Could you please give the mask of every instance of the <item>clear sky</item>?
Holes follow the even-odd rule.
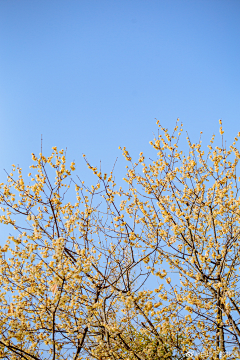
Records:
[[[83,178],[88,176],[80,156],[85,153],[94,166],[101,160],[106,170],[110,170],[117,156],[122,156],[117,146],[126,146],[134,154],[147,150],[156,128],[156,117],[166,127],[172,128],[178,116],[194,140],[202,129],[207,140],[213,132],[218,133],[218,119],[222,119],[229,141],[240,128],[240,0],[234,0],[145,0],[34,0],[0,0],[0,114],[1,132],[0,155],[0,181],[5,178],[3,168],[10,170],[11,163],[19,164],[26,169],[31,163],[31,152],[39,153],[41,134],[43,134],[44,151],[47,156],[52,146],[67,148],[69,161],[75,159],[78,165],[78,171]]]
[[[32,152],[39,153],[42,133],[44,154],[49,156],[52,146],[68,149],[68,161],[76,160],[78,173],[82,179],[91,179],[82,158],[83,152],[93,165],[102,164],[105,171],[110,171],[117,157],[120,158],[115,172],[122,178],[124,169],[119,146],[125,146],[136,157],[140,151],[149,152],[149,142],[157,129],[155,119],[160,120],[164,127],[173,128],[178,116],[193,140],[198,140],[200,130],[207,142],[213,133],[218,133],[218,120],[222,118],[226,137],[229,143],[240,128],[240,0],[8,0],[0,0],[0,182],[5,181],[6,177],[3,169],[10,171],[12,164],[19,164],[28,173]],[[1,231],[0,243],[5,242],[8,229]]]

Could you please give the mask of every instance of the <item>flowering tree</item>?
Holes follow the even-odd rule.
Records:
[[[129,243],[129,232],[116,237],[116,229],[107,226],[116,220],[117,211],[113,213],[109,196],[109,184],[113,184],[111,175],[105,182],[106,188],[105,199],[107,204],[106,208],[94,202],[94,197],[99,193],[101,174],[96,185],[88,189],[81,183],[77,184],[71,179],[75,166],[74,162],[67,170],[64,152],[53,148],[53,153],[46,159],[41,153],[38,159],[33,153],[34,164],[29,175],[29,181],[23,180],[22,169],[14,166],[8,175],[7,184],[1,184],[1,222],[12,227],[12,231],[6,243],[0,250],[1,287],[0,320],[1,327],[0,354],[1,358],[16,359],[124,359],[155,359],[158,353],[167,359],[186,358],[181,350],[184,345],[179,329],[172,329],[168,322],[163,332],[159,332],[149,316],[149,312],[154,313],[152,304],[153,296],[151,291],[140,291],[150,272],[140,265],[147,258],[149,251],[141,257],[133,254],[133,250]],[[54,179],[49,167],[56,171]],[[75,187],[75,193],[71,192],[71,187]],[[124,217],[120,214],[119,221]]]
[[[237,167],[240,155],[235,145],[238,136],[227,150],[224,145],[213,147],[214,137],[210,140],[209,151],[205,154],[201,147],[201,140],[195,144],[188,139],[189,152],[186,156],[178,149],[182,128],[177,124],[172,135],[159,124],[159,134],[151,144],[156,151],[156,159],[147,164],[142,152],[138,161],[134,163],[125,147],[122,152],[129,164],[125,179],[127,186],[117,188],[113,173],[103,174],[86,160],[88,166],[96,176],[96,184],[88,187],[77,177],[73,177],[74,163],[67,169],[64,151],[53,147],[53,153],[48,157],[32,155],[34,162],[28,181],[23,178],[22,169],[14,166],[8,177],[6,184],[1,184],[1,222],[13,228],[8,240],[0,250],[1,323],[0,357],[11,359],[142,359],[189,359],[198,353],[198,358],[216,359],[223,356],[227,359],[238,359],[239,344],[239,249],[239,209]]]
[[[157,152],[157,159],[150,164],[146,166],[142,152],[138,161],[129,168],[126,180],[129,185],[131,196],[126,211],[134,215],[135,222],[140,223],[141,232],[137,233],[132,226],[131,239],[133,246],[143,246],[146,251],[150,246],[153,250],[152,270],[157,276],[159,271],[155,264],[168,264],[170,269],[174,269],[179,273],[181,286],[177,283],[173,285],[167,295],[173,306],[177,307],[182,315],[180,323],[195,339],[195,343],[202,352],[210,358],[219,358],[220,353],[226,357],[233,358],[239,358],[239,354],[233,351],[240,350],[239,338],[240,334],[239,321],[240,310],[239,295],[239,253],[240,249],[239,238],[239,219],[240,211],[239,184],[240,178],[237,177],[237,167],[240,157],[236,146],[240,133],[235,138],[233,143],[227,150],[224,145],[222,123],[220,119],[220,133],[222,137],[222,145],[213,147],[214,137],[212,137],[207,154],[201,149],[201,140],[197,143],[192,143],[187,136],[189,152],[186,156],[178,148],[178,144],[183,128],[176,126],[172,135],[158,124],[161,131],[151,144]],[[123,153],[128,161],[132,162],[130,155],[124,147]],[[142,173],[137,169],[142,165]]]

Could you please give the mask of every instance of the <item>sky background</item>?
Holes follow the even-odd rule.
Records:
[[[98,164],[100,159],[109,171],[117,156],[121,156],[117,146],[125,146],[134,154],[147,150],[156,128],[156,117],[166,127],[173,128],[178,116],[193,139],[197,139],[200,131],[204,131],[204,137],[209,138],[213,132],[218,132],[218,120],[222,118],[228,140],[240,129],[240,1],[229,1],[139,0],[116,1],[70,0],[12,1],[0,0],[0,112],[1,132],[0,155],[0,180],[3,168],[8,168],[14,162],[26,167],[31,164],[31,152],[39,153],[41,134],[43,135],[44,153],[49,154],[51,147],[68,148],[68,160],[75,159],[82,172],[86,169],[81,167],[81,156],[84,152],[93,164]]]
[[[91,181],[91,176],[83,161],[82,154],[86,154],[92,165],[98,165],[100,161],[104,170],[109,172],[118,156],[115,172],[119,180],[124,176],[125,164],[118,146],[126,146],[135,159],[141,150],[147,154],[151,153],[149,142],[157,131],[156,118],[165,127],[172,129],[179,117],[194,142],[198,140],[199,132],[203,130],[203,139],[207,144],[213,133],[218,134],[218,120],[222,119],[228,145],[240,128],[240,0],[235,0],[33,0],[0,0],[0,183],[6,180],[4,169],[11,171],[11,164],[19,164],[28,174],[32,152],[39,154],[43,135],[43,154],[50,156],[52,146],[67,149],[67,161],[76,160],[78,174],[83,179]],[[9,230],[0,225],[1,231],[0,243],[5,242]]]
[[[0,0],[0,183],[6,180],[4,169],[11,171],[11,164],[19,164],[28,174],[32,152],[39,154],[43,135],[43,154],[50,156],[52,146],[67,149],[67,158],[69,162],[76,160],[77,174],[87,181],[92,179],[81,155],[85,153],[93,166],[98,165],[100,161],[104,170],[109,172],[118,156],[115,172],[119,180],[124,176],[125,164],[118,146],[126,146],[135,159],[141,150],[147,154],[151,153],[149,142],[157,131],[156,118],[165,127],[172,129],[179,117],[194,142],[198,140],[199,132],[203,130],[203,139],[207,144],[213,133],[218,134],[218,120],[222,119],[228,145],[240,128],[240,0],[234,0],[41,0]],[[0,242],[4,243],[9,230],[1,226]]]
[[[126,146],[134,158],[142,151],[148,153],[153,135],[157,130],[155,118],[161,121],[164,127],[173,128],[178,116],[193,140],[199,139],[199,132],[203,131],[203,139],[208,141],[213,133],[218,133],[218,120],[222,118],[228,143],[240,128],[240,2],[236,0],[194,0],[189,1],[181,0],[123,0],[119,1],[91,0],[42,0],[28,1],[0,0],[0,117],[1,131],[0,154],[0,181],[6,180],[3,169],[10,170],[12,164],[20,164],[28,173],[32,151],[38,155],[43,135],[43,153],[48,156],[52,146],[68,149],[68,161],[76,160],[78,175],[88,180],[89,172],[83,162],[82,156],[83,152],[93,165],[98,165],[101,160],[104,171],[110,171],[117,157],[119,158],[116,173],[123,178],[123,161],[118,146]]]

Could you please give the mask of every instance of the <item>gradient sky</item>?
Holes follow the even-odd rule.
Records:
[[[157,130],[155,118],[161,121],[164,127],[173,128],[178,116],[194,142],[199,139],[199,132],[203,130],[203,139],[207,143],[213,133],[218,134],[218,120],[222,119],[228,145],[240,127],[240,0],[32,0],[0,0],[0,182],[7,180],[3,169],[11,171],[11,164],[19,164],[28,174],[32,151],[39,154],[42,134],[44,155],[49,156],[52,146],[68,149],[67,158],[70,162],[75,159],[77,164],[77,172],[83,180],[91,178],[82,158],[83,152],[94,166],[101,161],[104,171],[110,171],[117,157],[116,175],[120,178],[124,177],[125,165],[118,146],[125,146],[136,158],[140,151],[151,152],[149,142]],[[4,244],[10,229],[1,226],[0,242]]]
[[[110,171],[116,158],[122,156],[117,146],[126,146],[135,157],[141,151],[148,151],[153,135],[156,130],[155,117],[166,127],[173,128],[178,116],[193,140],[197,140],[202,130],[207,141],[213,133],[218,133],[218,120],[222,118],[227,140],[231,139],[240,128],[240,0],[193,0],[189,1],[181,0],[110,0],[50,0],[0,0],[0,114],[1,132],[0,155],[0,181],[5,179],[4,168],[10,170],[11,163],[20,164],[26,171],[31,163],[31,152],[39,153],[42,133],[44,154],[49,156],[52,146],[68,149],[68,161],[77,161],[77,170],[83,178],[88,178],[88,172],[83,164],[82,153],[86,154],[93,165],[97,165],[101,159],[105,171]]]
[[[222,119],[228,145],[240,127],[240,0],[43,0],[0,0],[0,123],[1,127],[0,158],[0,182],[7,180],[3,169],[11,171],[11,164],[19,164],[28,174],[32,152],[39,154],[41,147],[41,133],[43,137],[43,153],[49,157],[52,146],[68,149],[67,158],[70,162],[75,159],[77,164],[77,172],[82,179],[89,180],[91,176],[82,159],[82,153],[86,154],[92,165],[99,165],[100,159],[104,171],[110,171],[117,157],[116,175],[121,179],[124,175],[125,165],[118,146],[126,146],[134,158],[142,151],[147,154],[151,152],[149,142],[157,130],[155,118],[161,121],[164,127],[173,128],[179,116],[193,141],[197,141],[202,130],[204,142],[208,142],[213,133],[219,134],[218,120]],[[1,226],[0,242],[4,243],[11,229]]]

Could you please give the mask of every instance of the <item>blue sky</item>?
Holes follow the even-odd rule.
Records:
[[[172,128],[178,116],[193,139],[198,139],[200,130],[204,132],[204,138],[208,140],[213,132],[218,133],[218,119],[222,118],[226,133],[226,138],[230,140],[240,128],[240,21],[240,2],[235,0],[228,1],[196,0],[192,1],[178,0],[123,0],[119,1],[91,0],[42,0],[28,1],[0,0],[0,114],[1,132],[0,155],[0,180],[5,179],[4,168],[9,170],[12,163],[18,164],[27,169],[31,162],[31,152],[39,153],[41,134],[43,134],[44,153],[48,155],[52,146],[68,149],[68,161],[75,159],[77,163],[77,170],[83,178],[89,177],[81,156],[84,152],[94,166],[101,160],[105,170],[110,170],[117,156],[122,157],[117,146],[126,146],[135,157],[141,151],[148,151],[153,134],[156,130],[155,117],[166,127]]]
[[[240,0],[32,0],[0,0],[0,126],[1,131],[0,154],[0,182],[5,181],[6,177],[3,169],[10,171],[12,164],[19,164],[28,174],[32,151],[39,154],[42,134],[44,154],[49,156],[52,146],[68,149],[68,161],[76,160],[78,173],[82,179],[91,179],[82,158],[83,152],[94,166],[101,161],[104,171],[111,171],[116,157],[120,157],[115,171],[120,179],[124,176],[124,164],[118,146],[125,146],[136,158],[140,151],[150,152],[149,142],[157,130],[155,118],[161,121],[164,127],[174,128],[178,116],[193,140],[199,139],[199,132],[203,130],[203,139],[207,142],[213,133],[218,133],[218,120],[222,119],[228,145],[240,127]],[[1,232],[1,242],[6,240],[8,229]]]
[[[10,170],[12,164],[19,164],[28,174],[32,151],[39,154],[42,134],[44,154],[49,156],[52,146],[68,149],[68,161],[76,160],[78,173],[82,179],[92,180],[82,158],[83,152],[94,166],[101,161],[104,171],[110,171],[117,157],[116,175],[122,179],[125,170],[119,146],[125,146],[136,158],[140,151],[151,153],[149,142],[157,130],[155,118],[161,121],[164,127],[173,128],[178,116],[193,140],[198,140],[200,130],[206,143],[214,132],[218,135],[218,120],[222,119],[228,145],[240,127],[240,0],[234,0],[33,0],[0,0],[0,123],[1,129],[0,156],[0,182],[5,181],[6,177],[3,169]],[[9,229],[3,229],[0,241],[5,242]]]

